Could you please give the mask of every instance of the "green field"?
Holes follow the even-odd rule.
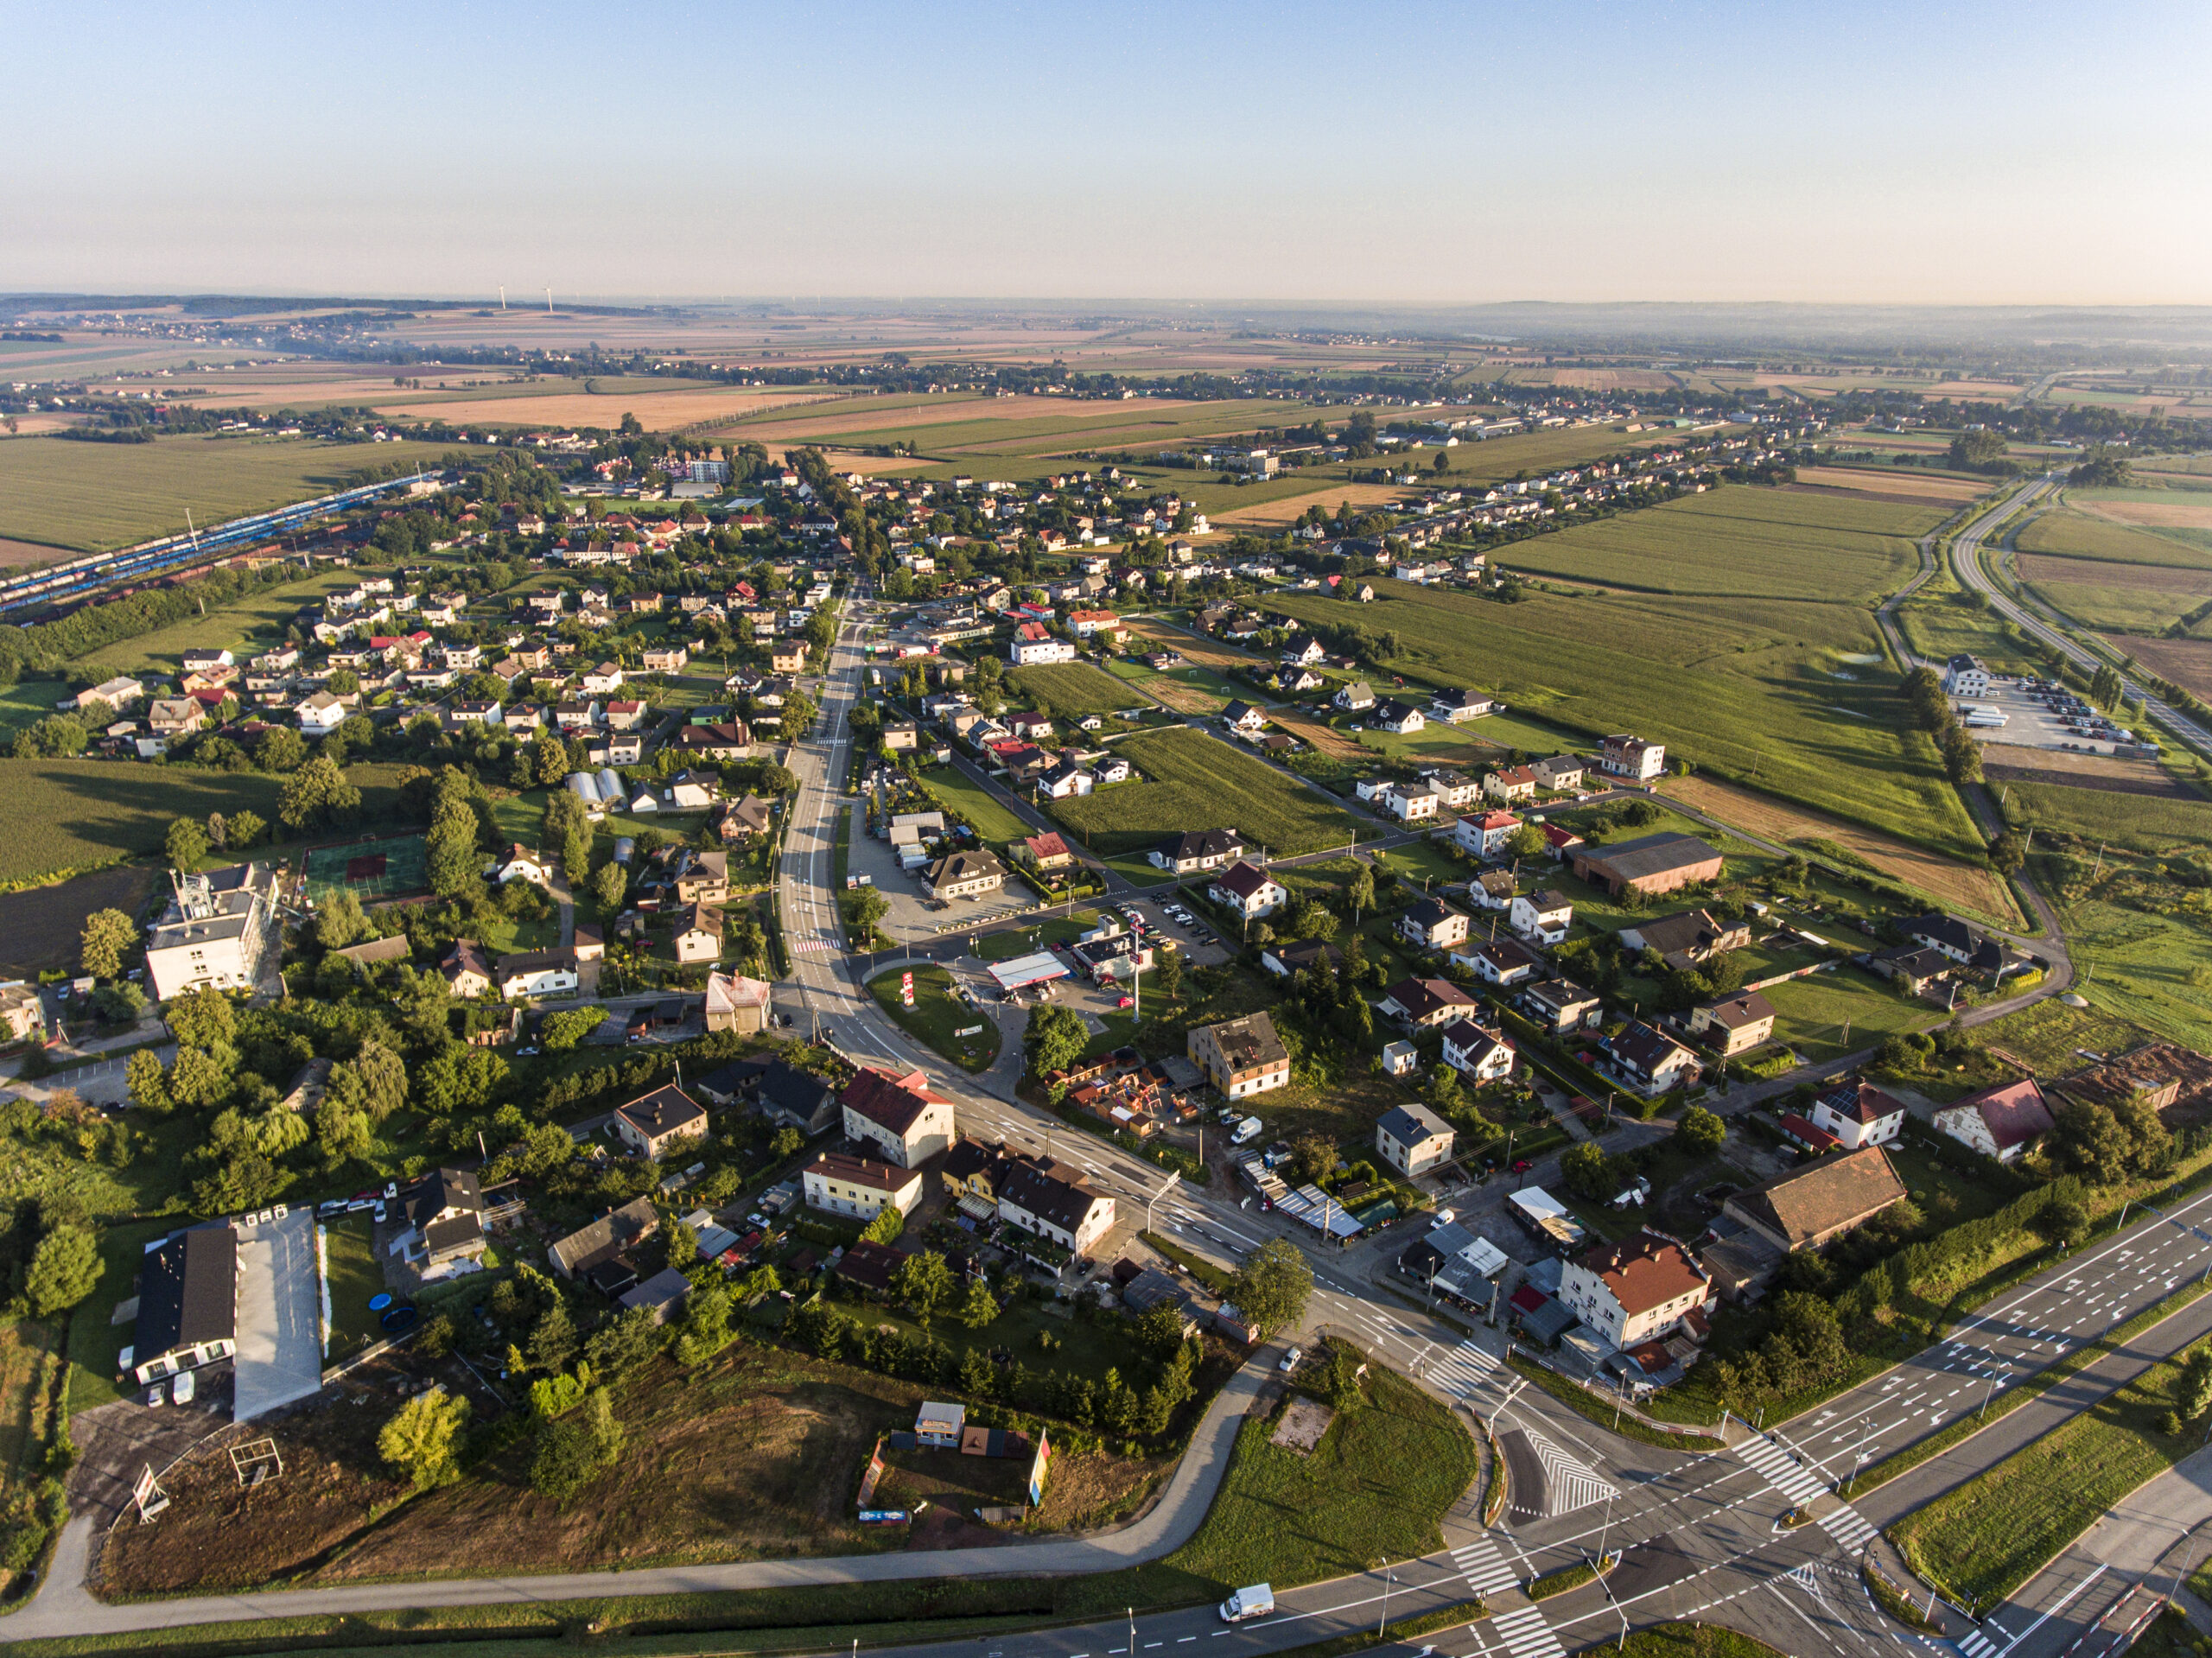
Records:
[[[1629,730],[1667,745],[1670,759],[1900,835],[1952,855],[1979,857],[1983,845],[1926,735],[1910,727],[1897,680],[1863,603],[1535,593],[1511,605],[1471,593],[1378,581],[1376,602],[1355,608],[1317,595],[1278,595],[1273,606],[1311,623],[1357,626],[1381,645],[1395,634],[1398,647],[1383,659],[1409,681],[1433,687],[1474,687],[1497,692],[1518,711],[1588,737]]]
[[[345,444],[316,440],[190,435],[161,438],[149,444],[107,444],[51,438],[25,438],[0,442],[0,535],[79,551],[104,551],[188,529],[187,510],[199,527],[335,491],[359,471],[403,461],[433,464],[453,446],[407,442]]]
[[[983,841],[998,845],[1028,837],[1033,830],[984,788],[957,769],[950,766],[928,769],[920,774],[925,787],[938,802],[940,810],[959,812]]]
[[[1005,675],[1009,686],[1033,706],[1047,707],[1055,716],[1079,717],[1090,715],[1109,715],[1122,709],[1142,707],[1142,700],[1128,685],[1105,670],[1084,662],[1013,667]]]
[[[2085,627],[2106,632],[2158,634],[2212,600],[2212,575],[2207,575],[2199,589],[2177,591],[2169,588],[2057,579],[2050,575],[2050,566],[2042,566],[2032,578],[2021,572],[2021,585],[2064,616]],[[2119,573],[2122,567],[2082,563],[2057,567],[2093,575],[2101,569]]]
[[[2019,531],[2014,544],[2019,551],[2079,560],[2092,563],[2141,564],[2212,571],[2212,541],[2205,532],[2183,529],[2157,529],[2118,524],[2082,512],[2063,508],[2041,513]],[[2189,500],[2169,491],[2068,491],[2068,499],[2154,499]]]
[[[2212,842],[2212,801],[2124,793],[2033,782],[2012,781],[2002,785],[2005,816],[2016,827],[2058,830],[2081,836],[2085,842],[2101,842],[2146,853],[2172,852]]]
[[[209,610],[206,614],[106,645],[76,659],[77,665],[104,677],[115,674],[179,673],[182,651],[194,648],[230,649],[244,661],[246,653],[268,649],[281,639],[297,613],[335,589],[354,586],[359,577],[346,569],[332,569],[299,581],[269,588]]]
[[[1147,847],[1170,834],[1189,829],[1236,828],[1273,855],[1287,855],[1349,842],[1358,829],[1358,822],[1306,786],[1214,739],[1185,727],[1135,735],[1117,744],[1116,752],[1131,759],[1147,780],[1052,804],[1052,815],[1102,853],[1128,853]]]
[[[1642,592],[1694,595],[1738,595],[1759,599],[1867,600],[1892,590],[1918,565],[1913,542],[1939,524],[1945,514],[1930,507],[1833,498],[1775,488],[1723,488],[1514,544],[1493,554],[1496,564],[1531,573]]]
[[[368,1214],[358,1214],[332,1222],[324,1231],[332,1325],[327,1334],[327,1361],[342,1359],[382,1337],[378,1314],[369,1310],[369,1300],[385,1290],[384,1275],[372,1249],[373,1225]]]
[[[988,1012],[962,1003],[953,995],[954,981],[948,969],[941,967],[912,968],[916,1003],[911,1009],[901,1003],[903,969],[885,969],[868,986],[880,1007],[896,1024],[934,1051],[972,1071],[986,1070],[997,1057],[1001,1041],[996,1024]],[[979,1027],[976,1034],[963,1039],[956,1032]]]
[[[158,854],[174,818],[251,810],[276,826],[283,778],[252,773],[233,774],[139,763],[86,760],[5,760],[4,801],[0,803],[0,886],[32,884],[116,861],[121,855]],[[400,766],[371,762],[348,767],[347,775],[363,791],[365,819],[389,811],[396,802]]]
[[[1916,656],[1939,663],[1960,652],[1980,657],[1993,672],[2044,672],[2041,660],[2027,655],[2007,631],[2007,626],[1994,612],[1974,606],[1967,596],[1955,589],[1947,594],[1923,599],[1918,594],[1900,607],[1896,615],[1906,643]]]
[[[1848,963],[1831,972],[1770,986],[1763,993],[1777,1010],[1775,1038],[1791,1045],[1807,1062],[1819,1064],[1878,1044],[1888,1036],[1929,1028],[1942,1022],[1945,1016],[1942,1007],[1899,997],[1887,983]]]

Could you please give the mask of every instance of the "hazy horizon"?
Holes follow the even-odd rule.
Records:
[[[266,5],[12,15],[16,60],[19,162],[0,181],[0,289],[432,297],[620,302],[1077,302],[1338,308],[1563,303],[2163,307],[2212,303],[2212,120],[2201,92],[2212,17],[2197,7],[1872,6],[1809,16],[1718,5],[1526,11],[1487,4],[1413,19],[1310,6],[1131,7],[1112,14],[973,5],[932,15],[887,7],[587,10],[581,6],[387,9],[374,29]]]

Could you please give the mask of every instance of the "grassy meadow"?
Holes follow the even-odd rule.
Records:
[[[1052,803],[1051,810],[1057,819],[1103,854],[1138,851],[1173,833],[1211,828],[1236,828],[1273,855],[1294,854],[1351,841],[1359,823],[1310,788],[1221,741],[1185,727],[1137,734],[1119,743],[1115,750],[1134,762],[1146,780],[1109,787],[1093,795]]]
[[[1055,716],[1080,717],[1091,715],[1109,715],[1122,709],[1143,707],[1143,699],[1129,684],[1096,666],[1080,662],[1013,667],[1007,671],[1007,683],[1033,706],[1048,707]]]
[[[345,569],[331,569],[302,580],[263,589],[185,620],[106,645],[75,659],[75,665],[106,677],[117,674],[180,674],[183,652],[189,649],[229,649],[241,660],[277,644],[297,613],[334,590],[356,585],[359,574]]]

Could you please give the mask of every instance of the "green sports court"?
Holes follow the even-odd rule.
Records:
[[[397,836],[368,838],[311,848],[303,855],[304,894],[317,905],[342,892],[352,892],[364,905],[423,892],[426,886],[426,843],[422,833]]]

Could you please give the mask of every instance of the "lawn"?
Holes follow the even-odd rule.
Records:
[[[230,649],[241,661],[282,641],[287,627],[303,607],[318,604],[327,592],[358,582],[358,574],[348,569],[334,569],[302,580],[265,588],[188,619],[102,647],[77,659],[76,665],[105,677],[115,674],[179,674],[183,651],[194,648]]]
[[[912,969],[916,1004],[910,1009],[901,1002],[902,970],[885,970],[868,984],[877,1002],[895,1023],[932,1051],[972,1071],[987,1070],[997,1057],[1001,1042],[996,1025],[988,1012],[968,1006],[953,995],[954,980],[947,969],[926,965]],[[982,1028],[966,1038],[957,1034],[960,1030],[972,1030]]]
[[[433,464],[458,446],[407,442],[347,444],[309,439],[188,435],[162,437],[146,444],[111,444],[37,437],[0,443],[0,536],[86,551],[105,551],[187,529],[187,509],[201,530],[226,520],[344,488],[359,470],[401,462]]]
[[[1077,908],[1071,916],[1056,915],[1020,928],[988,934],[974,940],[974,954],[986,961],[1006,961],[1052,946],[1071,943],[1098,923],[1096,910]]]
[[[1029,837],[1034,831],[982,785],[953,766],[927,769],[919,774],[924,785],[942,810],[959,815],[984,842],[998,846]]]
[[[1288,855],[1350,842],[1359,830],[1359,822],[1306,786],[1220,741],[1185,727],[1134,735],[1116,746],[1137,766],[1147,780],[1053,804],[1052,815],[1099,850],[1112,854],[1140,850],[1174,832],[1210,828],[1234,828],[1273,855]]]
[[[1931,1027],[1946,1018],[1942,1007],[1897,996],[1887,982],[1847,963],[1831,971],[1771,986],[1762,993],[1777,1009],[1776,1039],[1794,1047],[1804,1059],[1816,1064],[1879,1044],[1886,1036]]]
[[[1090,664],[1081,662],[1014,667],[1007,671],[1007,684],[1033,707],[1049,709],[1055,718],[1077,718],[1091,715],[1107,715],[1141,705],[1142,699],[1114,675]]]
[[[383,1337],[378,1315],[369,1310],[369,1301],[385,1289],[384,1275],[372,1252],[373,1226],[370,1216],[363,1212],[334,1221],[326,1227],[327,1273],[331,1316],[325,1363],[327,1367]]]

